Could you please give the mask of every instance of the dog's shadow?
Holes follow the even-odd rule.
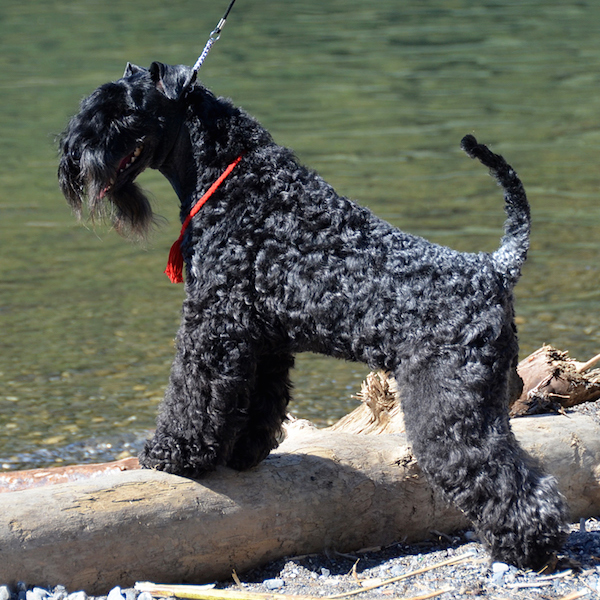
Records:
[[[431,530],[439,529],[442,522],[444,531],[455,531],[468,525],[465,517],[448,505],[431,489],[414,460],[408,459],[403,434],[380,435],[371,437],[343,434],[334,446],[326,443],[325,433],[316,431],[298,447],[287,450],[295,444],[286,442],[256,467],[244,472],[223,468],[197,481],[201,486],[213,493],[214,509],[221,510],[224,535],[237,537],[249,554],[254,552],[254,566],[263,565],[283,558],[319,554],[335,556],[368,548],[389,546],[399,542],[429,539]],[[340,565],[340,573],[347,567],[347,561],[336,560]]]

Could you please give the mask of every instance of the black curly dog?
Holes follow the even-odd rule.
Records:
[[[401,391],[407,429],[417,460],[432,484],[473,521],[494,559],[536,568],[544,563],[563,541],[567,510],[554,480],[534,467],[511,433],[506,406],[519,381],[515,371],[518,347],[513,316],[513,290],[528,248],[530,222],[528,202],[520,180],[507,162],[468,135],[461,143],[464,150],[487,166],[504,190],[507,216],[501,247],[491,254],[460,253],[400,231],[334,191],[321,177],[299,164],[291,151],[276,145],[267,131],[246,113],[197,83],[183,91],[190,68],[153,63],[148,70],[129,64],[122,79],[101,86],[84,101],[61,138],[60,186],[79,216],[86,200],[91,217],[109,216],[120,233],[143,235],[154,221],[150,204],[133,180],[147,167],[158,169],[170,181],[180,201],[182,222],[203,193],[230,167],[230,173],[186,228],[181,246],[186,268],[186,297],[171,376],[154,435],[139,457],[143,466],[195,477],[220,465],[246,470],[258,463],[276,446],[290,396],[289,374],[296,352],[311,351],[363,363],[394,373]]]

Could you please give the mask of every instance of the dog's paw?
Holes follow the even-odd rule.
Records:
[[[504,506],[499,506],[496,511],[488,511],[488,521],[481,533],[482,539],[488,547],[493,560],[512,564],[518,567],[539,570],[548,565],[564,543],[567,536],[568,508],[552,477],[543,476],[538,478],[532,477],[533,482],[527,493],[520,489],[521,497],[513,495],[513,500],[507,513]]]
[[[170,444],[158,443],[154,440],[150,440],[146,442],[144,447],[138,456],[140,464],[143,468],[160,470],[172,473],[180,473],[182,461],[181,454],[176,444]]]
[[[191,452],[188,445],[170,437],[163,437],[159,438],[148,440],[138,457],[140,464],[143,468],[158,470],[177,475],[189,477],[198,477],[215,469],[216,465],[214,454],[209,452],[199,452],[197,448]]]
[[[265,459],[273,449],[277,448],[279,444],[285,437],[280,426],[271,430],[263,428],[256,430],[246,430],[236,441],[232,451],[226,462],[227,466],[236,470],[241,471],[247,470],[257,465]]]

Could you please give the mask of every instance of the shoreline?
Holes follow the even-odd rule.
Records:
[[[345,595],[359,589],[358,597],[367,600],[394,598],[412,599],[434,597],[449,600],[485,599],[498,600],[510,598],[517,600],[595,598],[600,592],[600,521],[589,519],[572,525],[569,537],[554,573],[542,574],[519,570],[503,563],[491,563],[488,554],[480,543],[473,540],[473,531],[463,531],[451,536],[440,535],[435,539],[414,544],[396,543],[382,549],[368,549],[353,553],[342,554],[335,552],[284,558],[244,573],[232,575],[232,579],[215,583],[215,589],[271,595],[271,600],[296,595],[315,598]],[[57,582],[49,589],[28,589],[25,581],[13,590],[0,583],[0,600],[148,600],[166,596],[115,587],[105,596],[88,596],[84,590],[66,590]],[[381,584],[385,585],[362,592],[362,588]],[[460,559],[455,564],[447,564],[454,559]],[[399,580],[385,584],[390,579]]]

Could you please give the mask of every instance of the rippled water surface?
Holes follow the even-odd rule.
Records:
[[[321,172],[342,193],[357,199],[396,225],[461,250],[492,250],[498,245],[503,219],[501,194],[480,166],[464,157],[457,147],[462,136],[470,131],[508,157],[525,181],[533,211],[532,252],[516,292],[522,356],[548,341],[582,360],[600,351],[598,260],[600,247],[599,158],[600,6],[597,2],[441,0],[316,1],[238,0],[221,38],[202,69],[201,78],[218,94],[232,97],[270,129],[277,141],[294,149],[302,161]],[[131,451],[151,427],[167,380],[183,292],[162,275],[169,248],[179,229],[175,194],[157,172],[141,176],[165,222],[144,246],[124,241],[106,227],[84,227],[75,223],[57,188],[55,139],[82,97],[106,81],[120,77],[127,61],[147,66],[151,61],[192,64],[228,2],[213,1],[9,0],[0,3],[0,351],[0,464],[9,469],[111,457]],[[366,367],[301,355],[295,373],[295,413],[325,425],[351,410]]]

